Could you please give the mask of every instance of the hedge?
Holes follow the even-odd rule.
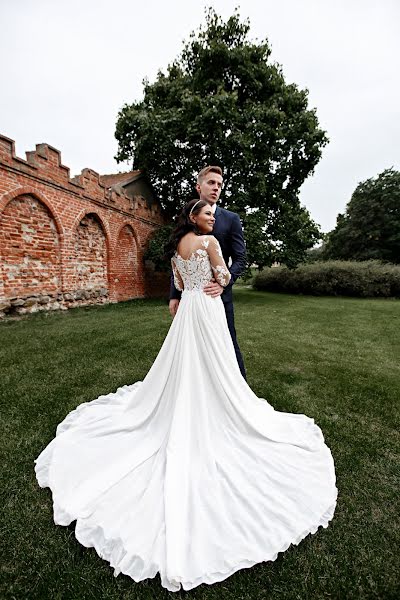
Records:
[[[303,264],[292,270],[285,267],[273,267],[265,269],[256,275],[253,281],[253,287],[258,290],[296,294],[325,295],[338,295],[362,297],[400,297],[400,265],[386,264],[376,260],[362,261],[346,261],[333,260],[321,262]]]

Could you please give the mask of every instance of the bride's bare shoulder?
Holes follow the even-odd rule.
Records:
[[[194,232],[189,231],[181,237],[180,242],[189,240],[194,239],[197,237]]]
[[[189,254],[198,247],[197,242],[198,236],[191,232],[188,232],[180,239],[177,247],[177,251],[180,256],[184,256],[189,253]]]

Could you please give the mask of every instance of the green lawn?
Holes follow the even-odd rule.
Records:
[[[172,595],[162,588],[158,578],[137,584],[124,575],[114,579],[112,569],[91,549],[84,549],[74,538],[74,527],[56,527],[53,523],[50,491],[39,489],[34,476],[33,460],[54,435],[56,426],[76,405],[144,377],[160,347],[170,324],[166,303],[157,300],[139,301],[38,315],[0,323],[0,372],[2,476],[1,574],[0,597],[6,599],[75,600],[119,600],[174,598],[249,600],[392,599],[399,597],[399,507],[400,301],[282,295],[257,292],[240,285],[236,291],[236,318],[239,341],[245,358],[249,383],[256,393],[273,404],[276,409],[308,414],[321,426],[336,463],[339,496],[337,510],[331,526],[291,548],[273,563],[265,563],[237,573],[222,583]]]

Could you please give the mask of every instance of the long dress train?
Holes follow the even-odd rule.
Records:
[[[230,277],[215,237],[205,235],[187,260],[176,254],[173,263],[176,286],[184,288],[179,308],[160,351],[145,379],[77,407],[57,427],[56,436],[34,462],[38,484],[52,490],[55,524],[67,525],[76,520],[75,536],[82,545],[92,548],[114,568],[114,574],[124,573],[137,582],[160,574],[162,586],[171,591],[189,590],[203,583],[211,584],[225,579],[235,572],[259,562],[273,560],[291,544],[297,544],[320,526],[326,527],[334,513],[337,495],[333,458],[318,426],[305,415],[276,412],[266,400],[257,398],[240,374],[221,299],[208,296],[201,290],[213,275],[222,283],[227,283]]]

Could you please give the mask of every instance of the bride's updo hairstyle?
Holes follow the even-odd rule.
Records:
[[[199,214],[202,208],[208,204],[205,200],[194,199],[189,201],[183,208],[178,218],[176,226],[173,231],[169,240],[165,247],[165,257],[170,259],[174,254],[182,237],[189,232],[193,232],[198,233],[196,226],[190,219],[190,215],[195,215]]]

